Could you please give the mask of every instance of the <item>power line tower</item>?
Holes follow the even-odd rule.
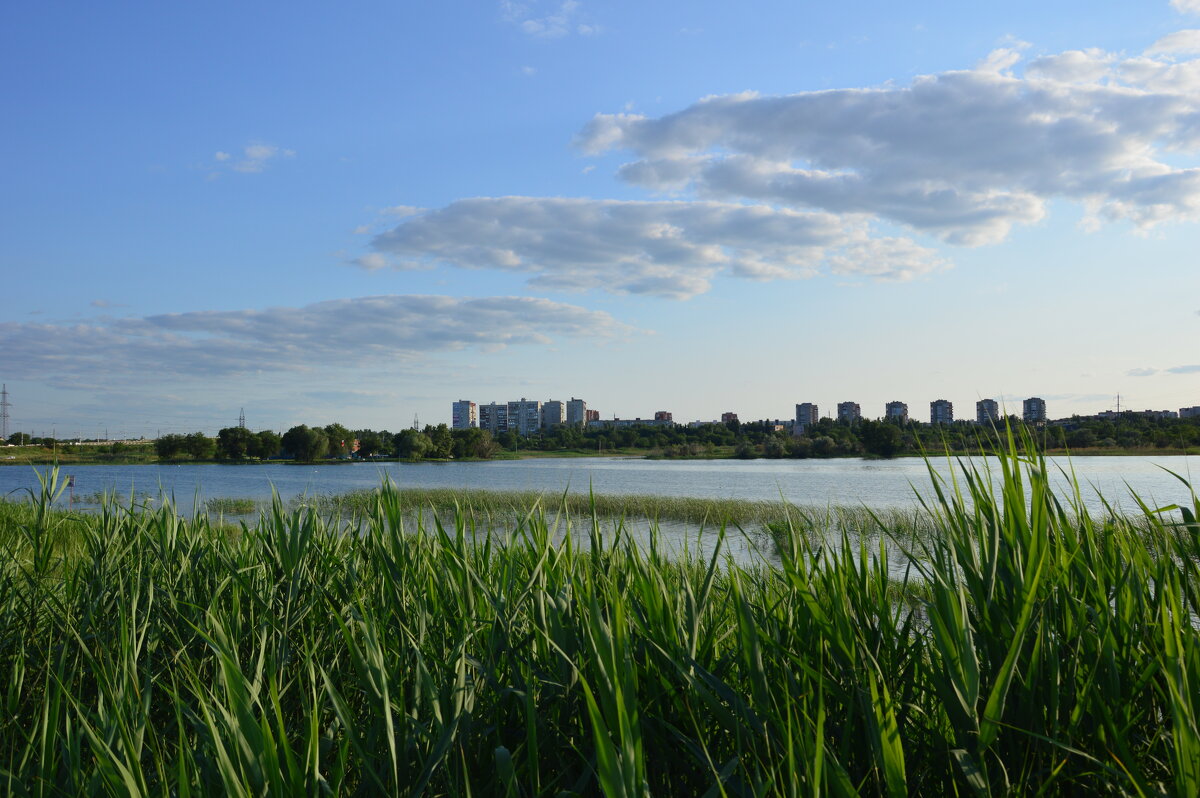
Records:
[[[6,384],[4,384],[0,391],[0,441],[7,441],[9,434],[10,406]]]
[[[414,417],[412,425],[412,430],[419,430],[419,423],[418,414],[414,412]]]
[[[244,408],[242,408],[239,415],[239,421],[238,423],[239,427],[244,429],[246,426]]]

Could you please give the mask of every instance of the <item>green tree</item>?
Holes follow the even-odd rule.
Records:
[[[272,430],[263,430],[254,435],[248,446],[247,455],[256,458],[264,460],[273,457],[279,453],[281,448],[281,437]]]
[[[377,454],[385,452],[389,444],[380,433],[369,429],[363,429],[355,432],[354,435],[359,443],[359,448],[357,454],[361,457],[367,458]]]
[[[328,449],[328,439],[323,430],[310,428],[306,425],[299,425],[286,431],[281,440],[282,449],[293,459],[303,462],[314,462],[324,456]]]
[[[354,437],[350,430],[339,423],[332,423],[323,428],[324,433],[328,439],[328,452],[335,457],[346,457],[350,455]]]
[[[398,457],[414,460],[419,460],[427,456],[429,452],[433,449],[433,445],[428,436],[421,432],[413,429],[404,429],[394,437],[394,441]]]
[[[900,449],[902,442],[902,436],[900,431],[895,425],[866,419],[859,422],[858,429],[858,435],[864,449],[869,453],[883,457],[893,457]]]
[[[426,426],[424,433],[429,439],[431,443],[431,450],[426,456],[431,458],[442,459],[450,459],[453,455],[453,438],[447,425],[443,423],[436,426]]]
[[[186,441],[185,436],[177,434],[168,434],[159,437],[155,442],[155,451],[159,459],[166,460],[176,459],[186,451]]]
[[[207,436],[201,432],[196,432],[185,436],[185,440],[184,447],[186,452],[191,455],[193,459],[200,460],[206,460],[213,459],[216,451],[216,443],[214,439]]]
[[[217,458],[225,460],[241,460],[248,456],[254,437],[253,433],[241,426],[223,428],[218,433],[216,446]]]

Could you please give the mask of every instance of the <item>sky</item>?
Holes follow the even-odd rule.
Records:
[[[453,400],[582,399],[608,419],[672,411],[676,420],[792,418],[797,402],[816,402],[827,416],[844,400],[878,418],[888,400],[904,400],[918,420],[942,397],[969,419],[979,398],[995,398],[1014,410],[1026,396],[1044,397],[1051,418],[1122,408],[1175,409],[1200,403],[1200,0],[969,3],[953,2],[495,2],[51,2],[0,8],[0,276],[0,377],[11,398],[10,430],[71,437],[133,437],[234,426],[243,407],[249,428],[282,430],[299,423],[394,429],[449,420]]]

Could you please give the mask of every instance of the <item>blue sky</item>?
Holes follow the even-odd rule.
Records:
[[[807,3],[457,2],[8,4],[0,28],[5,175],[0,184],[0,378],[11,392],[13,428],[61,435],[211,430],[234,423],[242,406],[253,429],[339,421],[353,427],[448,421],[452,399],[583,398],[608,418],[673,410],[677,419],[790,417],[796,402],[857,400],[871,417],[898,398],[919,418],[934,398],[948,398],[965,417],[979,398],[1045,397],[1052,416],[1126,406],[1162,409],[1200,404],[1200,0],[1153,3]]]

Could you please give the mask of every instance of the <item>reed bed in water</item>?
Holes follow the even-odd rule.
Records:
[[[0,504],[0,789],[12,794],[780,795],[953,795],[1200,794],[1200,572],[1200,504],[1097,519],[1077,511],[1078,497],[1053,495],[1041,459],[1021,457],[1012,443],[997,488],[966,464],[924,509],[938,533],[915,540],[914,563],[925,583],[920,613],[897,601],[887,557],[870,557],[847,532],[830,546],[794,514],[782,539],[780,567],[740,568],[729,562],[669,559],[600,523],[598,510],[560,514],[591,533],[586,550],[551,531],[556,504],[544,499],[514,523],[507,539],[472,534],[467,512],[415,528],[400,492],[385,484],[365,505],[352,535],[309,508],[285,509],[278,501],[253,524],[218,530],[202,515],[182,520],[173,508],[102,507],[94,516],[56,514],[50,507],[55,475],[29,505]]]

